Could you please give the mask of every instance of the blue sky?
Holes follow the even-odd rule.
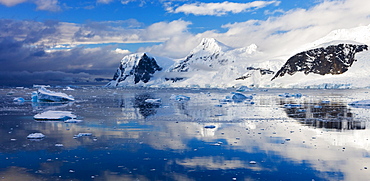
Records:
[[[142,0],[0,0],[0,64],[5,65],[0,68],[0,79],[7,79],[22,80],[26,76],[32,81],[35,76],[40,77],[45,74],[45,79],[52,77],[54,81],[72,81],[76,79],[88,79],[95,76],[110,77],[114,72],[121,58],[130,53],[146,51],[158,56],[177,58],[185,57],[203,38],[214,38],[230,46],[237,48],[256,44],[260,52],[265,52],[269,59],[285,54],[296,53],[295,47],[314,41],[336,29],[356,27],[369,24],[370,10],[365,7],[370,7],[370,2],[361,0],[264,0],[260,1],[246,0],[231,0],[227,1],[215,0],[192,0],[188,1],[180,0],[160,0],[156,1]],[[4,85],[8,83],[3,81]]]

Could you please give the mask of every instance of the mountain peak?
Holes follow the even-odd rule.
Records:
[[[191,54],[193,54],[200,51],[204,51],[211,52],[213,53],[226,51],[231,49],[232,48],[220,42],[213,38],[203,38],[198,46],[192,50]]]

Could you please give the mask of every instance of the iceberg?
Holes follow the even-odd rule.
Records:
[[[170,98],[170,100],[182,101],[186,101],[190,100],[190,97],[182,95],[176,95],[172,94]]]
[[[359,101],[355,101],[348,104],[349,105],[356,108],[370,108],[370,100],[361,100]]]
[[[157,99],[146,99],[145,102],[148,103],[157,104],[161,104],[161,99],[159,98]]]
[[[78,133],[76,136],[75,134],[73,138],[76,138],[74,139],[81,137],[88,136],[92,136],[92,133]]]
[[[36,120],[43,121],[55,121],[62,120],[75,119],[77,116],[73,114],[69,111],[45,111],[47,112],[40,113],[34,116],[35,121]]]
[[[83,120],[73,119],[69,119],[63,122],[66,123],[79,123],[83,122]]]
[[[65,93],[51,91],[46,89],[45,87],[42,87],[38,89],[37,93],[33,93],[32,96],[32,101],[41,102],[60,102],[73,101],[75,100],[73,96],[65,94]]]
[[[23,103],[25,100],[25,99],[21,97],[17,97],[13,99],[13,102]]]
[[[247,96],[241,93],[233,92],[231,92],[231,95],[225,97],[227,98],[225,99],[227,103],[227,100],[231,100],[235,102],[242,102],[246,100],[250,100],[253,99],[253,96]]]
[[[28,135],[27,138],[28,139],[42,139],[46,136],[44,134],[40,133],[32,133]]]

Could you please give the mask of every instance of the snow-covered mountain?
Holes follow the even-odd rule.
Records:
[[[352,65],[356,61],[355,56],[356,53],[368,50],[368,46],[366,45],[340,44],[336,45],[331,45],[325,48],[319,48],[313,49],[299,53],[288,59],[288,60],[283,66],[275,75],[272,80],[279,77],[282,77],[286,74],[292,75],[298,72],[303,72],[304,74],[308,74],[312,73],[321,75],[332,74],[332,75],[341,74],[345,73]]]
[[[247,47],[241,48],[234,48],[224,44],[212,38],[204,38],[185,58],[176,60],[162,57],[154,57],[144,53],[129,55],[123,58],[116,73],[108,86],[139,86],[162,87],[186,87],[217,88],[237,87],[242,86],[266,88],[268,87],[285,88],[341,88],[370,87],[370,82],[366,84],[370,74],[368,70],[370,66],[370,62],[367,61],[370,57],[367,44],[370,44],[370,25],[368,26],[345,30],[337,30],[330,33],[326,36],[309,44],[302,45],[303,51],[287,59],[278,58],[274,59],[266,59],[266,55],[258,50],[257,45],[253,44]]]

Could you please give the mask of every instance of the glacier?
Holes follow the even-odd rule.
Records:
[[[370,75],[367,70],[370,66],[368,61],[370,54],[367,50],[370,43],[370,38],[366,38],[368,33],[370,33],[370,25],[343,30],[336,30],[321,38],[309,44],[305,44],[293,51],[299,52],[281,52],[281,56],[271,57],[259,49],[258,44],[252,44],[247,47],[235,48],[224,44],[213,38],[203,38],[200,42],[186,57],[179,59],[174,59],[163,57],[154,56],[148,53],[137,53],[125,56],[121,61],[117,70],[112,79],[107,85],[107,87],[142,87],[165,88],[173,87],[176,88],[234,88],[243,87],[248,89],[259,88],[297,88],[332,89],[368,88],[370,85],[367,81]],[[289,57],[285,55],[293,54]]]

